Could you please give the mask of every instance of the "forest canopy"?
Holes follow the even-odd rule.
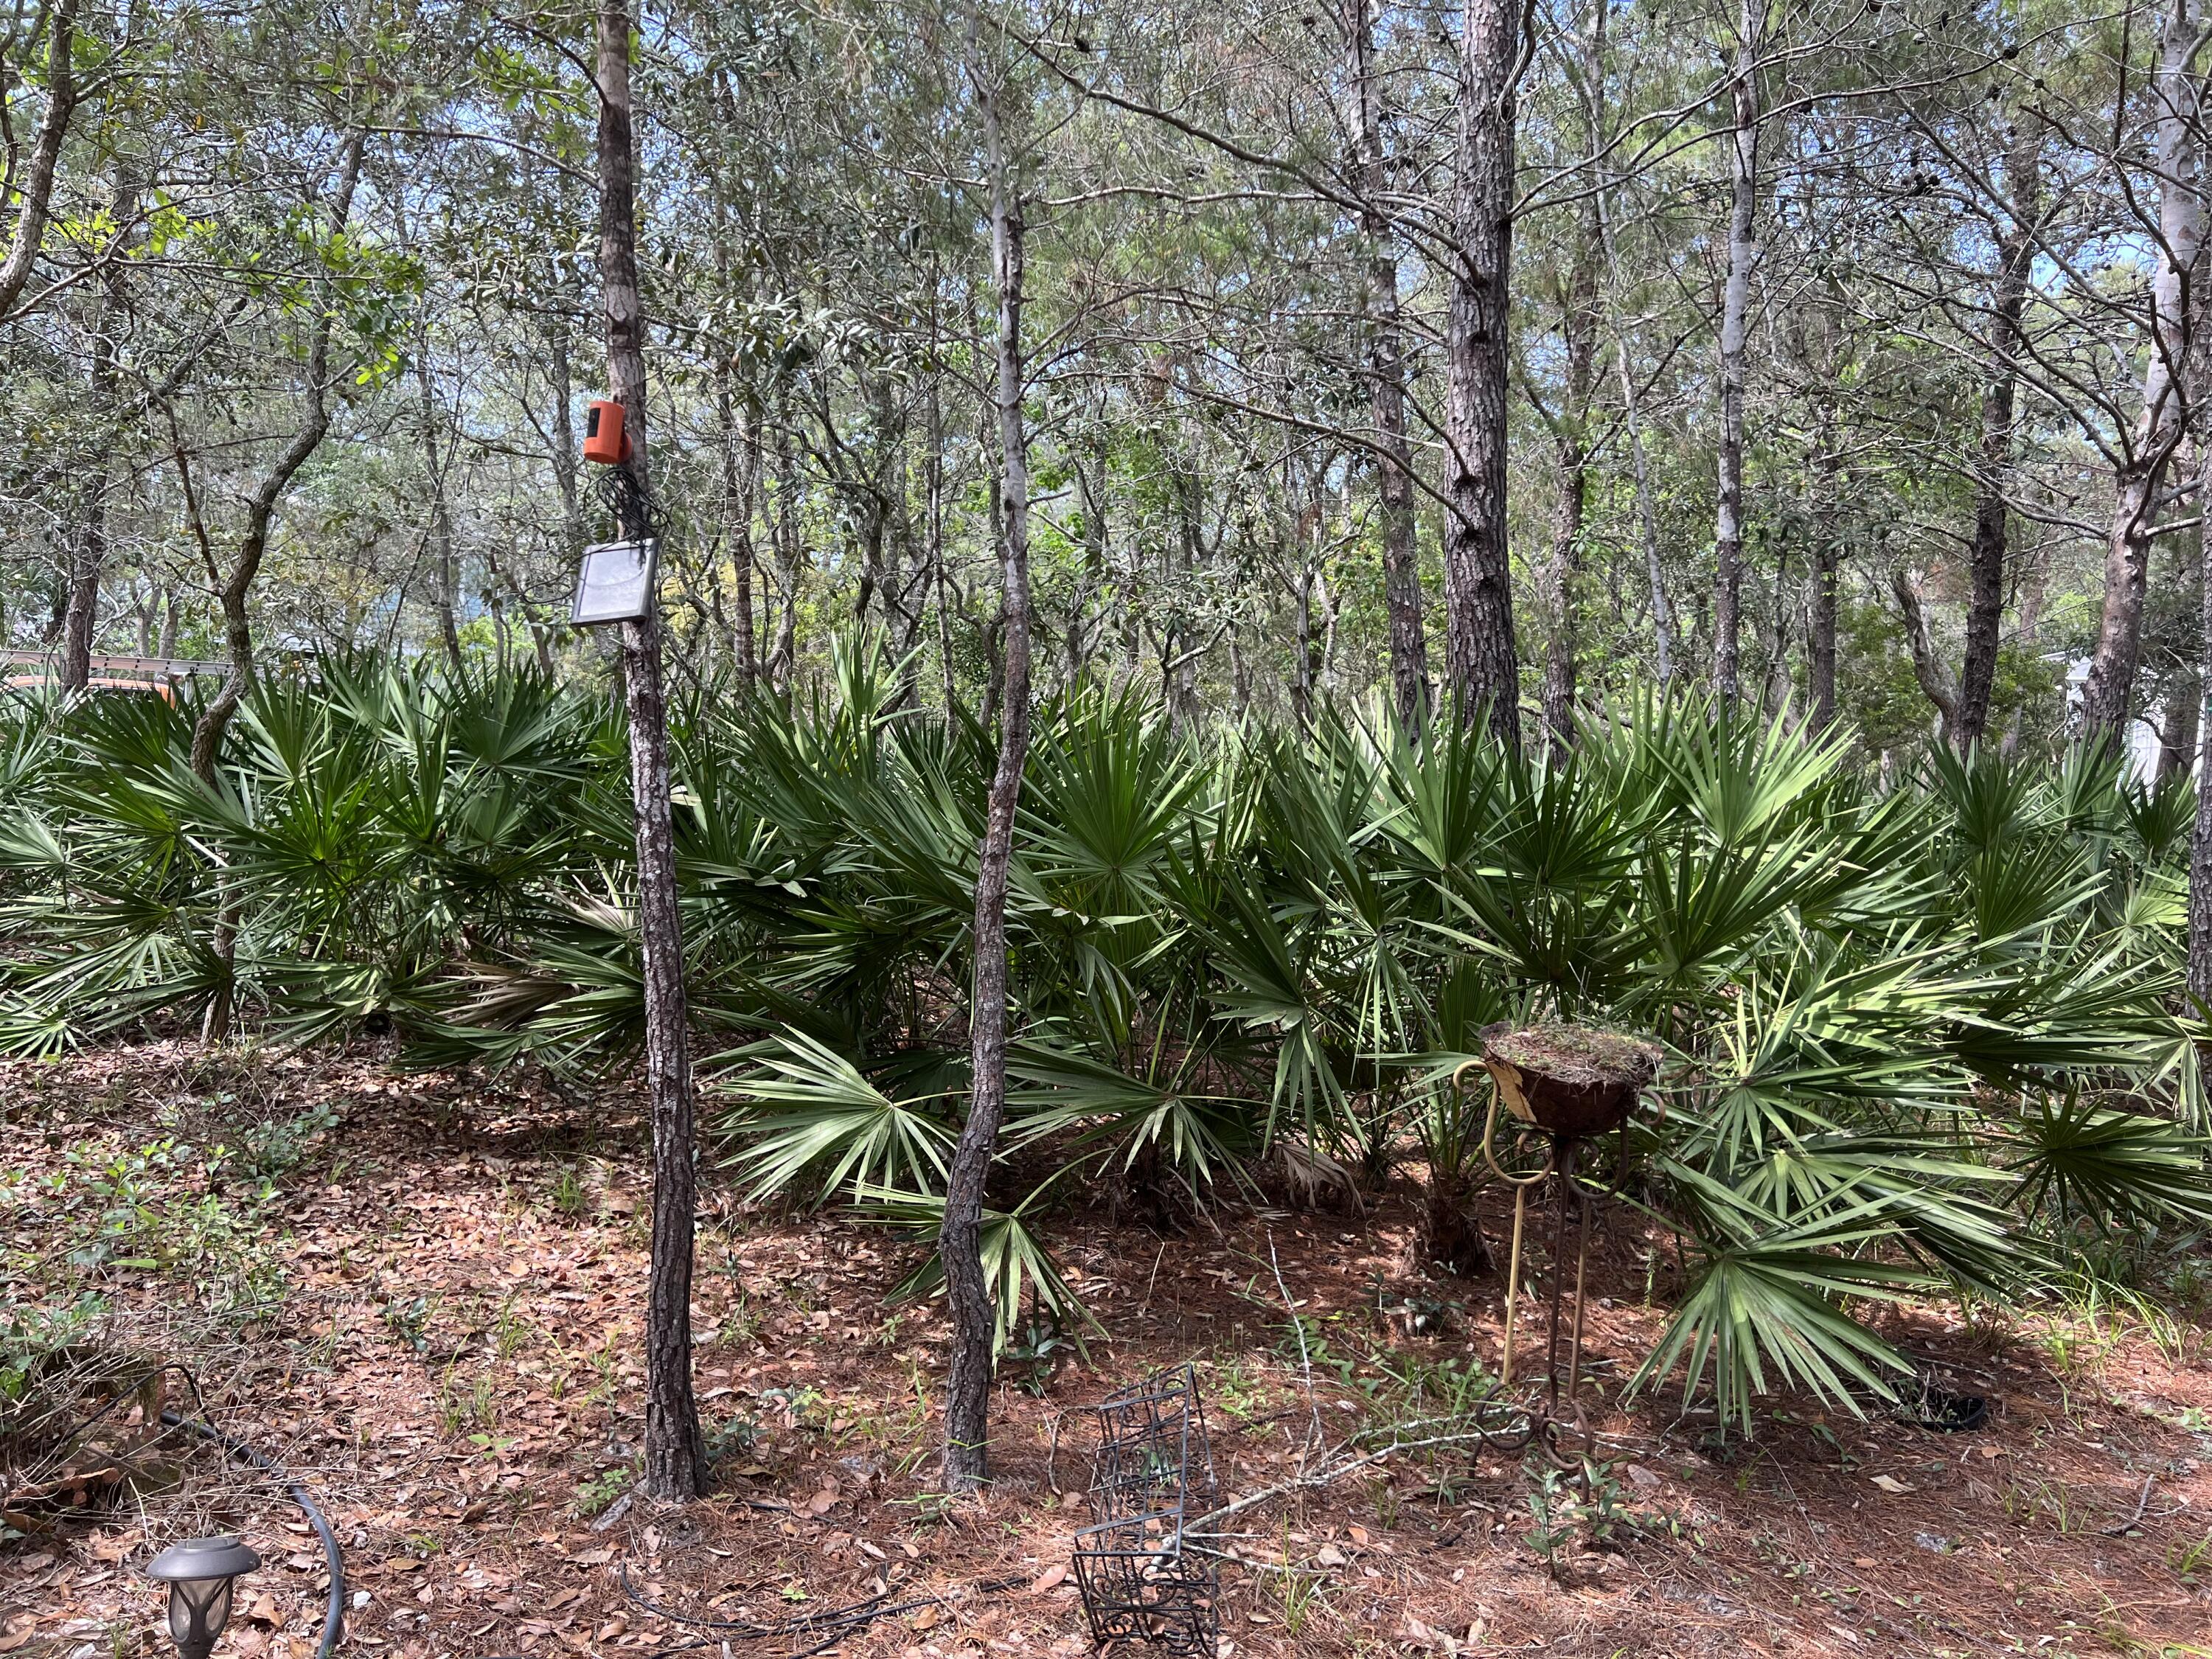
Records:
[[[1000,653],[987,88],[1023,225],[1038,688],[1091,677],[1147,686],[1182,722],[1292,714],[1384,686],[1406,707],[1449,687],[1565,727],[1577,703],[1648,684],[1695,684],[1840,720],[1863,753],[1895,767],[1937,738],[2045,744],[2081,720],[2186,755],[2199,704],[2195,323],[2200,67],[2189,4],[2106,10],[1913,3],[1439,6],[1136,4],[953,10],[869,5],[647,8],[635,47],[640,267],[673,673],[818,684],[837,631],[875,629],[932,704],[988,708]],[[609,532],[579,453],[582,401],[600,391],[590,13],[553,6],[46,2],[15,12],[4,53],[11,242],[0,289],[9,398],[0,593],[7,641],[81,684],[104,653],[228,660],[227,586],[272,662],[349,646],[599,670],[564,616],[580,549]]]

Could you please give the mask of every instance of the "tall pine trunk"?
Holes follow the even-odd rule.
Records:
[[[1991,308],[1991,336],[1981,404],[1975,523],[1970,555],[1971,589],[1961,677],[1957,740],[1961,751],[1984,740],[1995,684],[2005,591],[2009,489],[2013,472],[2018,362],[2024,343],[2022,326],[2034,254],[2034,226],[2039,213],[2039,143],[2023,135],[2008,157],[2008,184],[2012,198],[1999,247]]]
[[[638,888],[637,909],[645,995],[647,1079],[653,1146],[653,1188],[646,1331],[647,1386],[643,1486],[656,1498],[682,1501],[705,1491],[706,1461],[692,1380],[690,1312],[696,1199],[694,1112],[672,830],[665,712],[661,680],[661,628],[656,605],[641,620],[622,623],[621,658],[629,719]],[[603,0],[598,16],[599,266],[611,393],[622,406],[633,453],[625,464],[638,501],[650,500],[646,444],[647,404],[635,238],[634,158],[629,56],[631,30],[627,0]],[[647,529],[643,512],[633,512],[623,532],[635,536]]]
[[[1744,553],[1744,483],[1746,343],[1752,272],[1759,254],[1754,235],[1759,125],[1759,62],[1766,0],[1742,0],[1731,95],[1730,170],[1731,210],[1720,331],[1721,402],[1714,610],[1715,635],[1714,678],[1723,708],[1733,710],[1738,699],[1741,677],[1741,600]]]
[[[1605,249],[1599,173],[1603,155],[1605,47],[1610,0],[1593,0],[1589,23],[1581,37],[1579,88],[1589,177],[1584,179],[1571,269],[1562,294],[1562,330],[1565,348],[1564,405],[1553,428],[1559,470],[1547,586],[1551,611],[1541,704],[1554,756],[1563,758],[1575,740],[1578,671],[1576,607],[1590,463],[1590,416],[1595,382],[1600,317],[1599,276]]]
[[[1516,0],[1468,0],[1463,14],[1453,252],[1448,284],[1444,561],[1447,670],[1462,720],[1484,715],[1501,742],[1519,746],[1518,657],[1515,634],[1507,521],[1507,402],[1511,220],[1515,184],[1516,99],[1522,8]]]
[[[2159,233],[2151,292],[2150,340],[2141,410],[2116,471],[2114,511],[2107,539],[2101,617],[2081,708],[2086,732],[2118,743],[2132,714],[2140,654],[2148,562],[2162,480],[2189,424],[2182,374],[2190,349],[2191,319],[2185,289],[2203,236],[2200,191],[2202,89],[2194,59],[2201,46],[2197,0],[2166,0],[2153,100],[2159,200]]]
[[[1031,628],[1028,568],[1029,491],[1022,329],[1025,231],[1018,191],[1006,150],[996,83],[972,37],[970,71],[981,110],[988,163],[994,276],[998,293],[995,402],[1000,459],[998,521],[1003,584],[999,749],[980,852],[973,922],[972,1091],[969,1110],[951,1166],[939,1244],[953,1325],[949,1357],[942,1475],[947,1491],[970,1491],[988,1479],[988,1404],[993,1370],[995,1313],[981,1255],[980,1233],[985,1186],[1004,1119],[1009,1008],[1006,908],[1015,821],[1030,736]]]
[[[1395,709],[1401,725],[1412,727],[1425,718],[1431,693],[1413,495],[1413,461],[1407,428],[1405,397],[1405,346],[1399,290],[1399,269],[1389,216],[1378,204],[1386,185],[1379,92],[1375,71],[1373,27],[1369,0],[1351,0],[1346,33],[1351,53],[1357,127],[1356,180],[1363,204],[1363,231],[1368,244],[1366,295],[1370,407],[1380,452],[1376,465],[1382,547],[1383,585]]]

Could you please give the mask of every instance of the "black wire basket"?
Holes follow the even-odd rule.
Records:
[[[1076,1534],[1074,1558],[1079,1589],[1093,1638],[1102,1646],[1133,1641],[1177,1656],[1214,1655],[1218,1639],[1218,1573],[1212,1553],[1188,1547],[1186,1526],[1214,1509],[1217,1488],[1195,1373],[1188,1364],[1119,1391],[1096,1407],[1100,1436],[1089,1494],[1092,1522]]]

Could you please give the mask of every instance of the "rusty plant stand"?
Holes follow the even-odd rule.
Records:
[[[1515,1212],[1509,1260],[1500,1390],[1513,1383],[1522,1253],[1529,1194],[1550,1177],[1555,1184],[1549,1326],[1547,1334],[1547,1416],[1540,1438],[1549,1445],[1561,1398],[1559,1352],[1564,1290],[1567,1213],[1571,1200],[1577,1212],[1574,1302],[1565,1397],[1571,1407],[1578,1388],[1583,1333],[1583,1298],[1591,1205],[1589,1191],[1574,1179],[1575,1163],[1583,1143],[1614,1130],[1623,1133],[1641,1092],[1656,1077],[1662,1054],[1656,1044],[1620,1034],[1559,1025],[1487,1030],[1481,1059],[1465,1062],[1453,1074],[1452,1085],[1463,1097],[1467,1075],[1479,1065],[1487,1070],[1494,1085],[1481,1143],[1484,1160],[1494,1175],[1516,1190]],[[1547,1156],[1532,1173],[1514,1175],[1499,1164],[1495,1144],[1501,1103],[1512,1118],[1549,1141]]]

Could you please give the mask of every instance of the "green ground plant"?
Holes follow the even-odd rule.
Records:
[[[1859,1410],[1911,1364],[1875,1327],[1884,1305],[1935,1297],[2014,1309],[2212,1224],[2197,1036],[2179,984],[2190,781],[2136,784],[2102,751],[1942,756],[1887,791],[1804,723],[1649,700],[1600,712],[1565,757],[1511,753],[1449,715],[1406,733],[1368,710],[1322,709],[1303,731],[1180,734],[1140,698],[1080,687],[1038,708],[1012,882],[1012,1098],[985,1241],[1006,1345],[1040,1317],[1073,1334],[1085,1316],[1049,1244],[1059,1211],[1102,1188],[1170,1228],[1299,1169],[1371,1184],[1417,1163],[1440,1230],[1471,1200],[1474,1113],[1444,1082],[1493,1020],[1564,1019],[1646,1032],[1664,1044],[1663,1114],[1642,1117],[1603,1178],[1681,1233],[1686,1269],[1665,1334],[1630,1389],[1680,1386],[1748,1432],[1758,1397],[1790,1385]],[[185,762],[191,708],[145,699],[14,708],[15,747],[36,751],[0,813],[0,1042],[35,1054],[227,1001],[276,1039],[390,1026],[418,1064],[539,1062],[562,1076],[629,1065],[641,1020],[623,735],[609,704],[532,675],[332,657],[313,680],[265,679],[234,721],[212,785]],[[991,735],[902,702],[897,674],[869,648],[846,646],[828,685],[793,700],[711,686],[676,712],[677,831],[691,993],[723,1158],[759,1199],[840,1209],[922,1240],[933,1233],[967,1091],[968,931]]]

